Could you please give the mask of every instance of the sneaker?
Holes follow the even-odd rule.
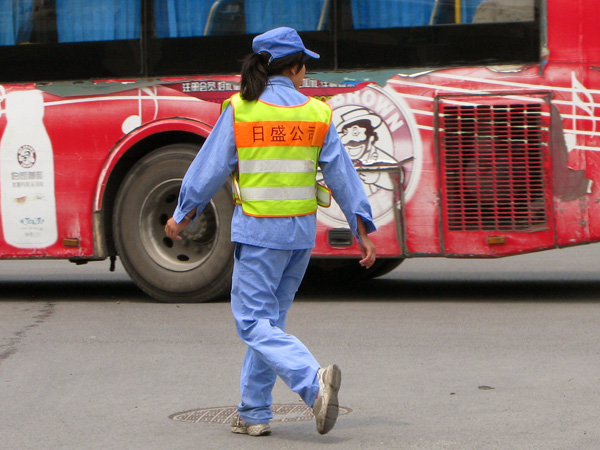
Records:
[[[233,418],[231,423],[230,428],[233,433],[242,434],[247,434],[251,436],[262,436],[269,435],[271,432],[269,424],[253,424],[245,422],[237,413]]]
[[[339,412],[338,393],[341,383],[341,371],[337,365],[331,365],[324,369],[322,368],[318,370],[319,390],[317,398],[314,403],[312,409],[316,419],[317,430],[319,434],[327,434],[334,426]]]

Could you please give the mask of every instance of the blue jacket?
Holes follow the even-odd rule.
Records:
[[[237,167],[237,156],[233,126],[233,113],[230,105],[223,113],[184,177],[174,218],[179,223],[195,206],[200,213]],[[372,212],[362,183],[332,123],[327,134],[319,159],[319,163],[325,181],[332,192],[334,198],[344,213],[351,229],[358,239],[356,214],[361,216],[369,233],[376,230],[372,217]],[[231,229],[231,240],[234,242],[275,249],[290,250],[313,248],[315,244],[316,228],[316,214],[304,216],[275,218],[267,217],[254,217],[245,215],[239,205],[234,210]],[[306,102],[307,97],[295,89],[291,80],[284,76],[273,76],[259,99],[274,104],[284,106],[295,106]]]

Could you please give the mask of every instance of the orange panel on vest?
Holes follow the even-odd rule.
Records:
[[[303,146],[310,147],[315,146],[322,147],[328,128],[327,124],[320,122],[292,121],[264,121],[262,122],[238,122],[234,124],[235,129],[236,141],[238,147],[293,146]]]

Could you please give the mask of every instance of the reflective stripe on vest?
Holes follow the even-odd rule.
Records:
[[[242,205],[244,213],[255,216],[281,217],[313,214],[317,208],[316,176],[318,157],[331,121],[331,110],[328,105],[318,100],[310,98],[306,103],[293,107],[279,106],[260,101],[246,102],[237,94],[230,99],[234,113],[234,131],[238,156],[238,172],[234,178],[236,201]]]

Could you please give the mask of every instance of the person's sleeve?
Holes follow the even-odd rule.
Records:
[[[335,127],[331,125],[326,136],[319,158],[319,164],[322,170],[325,182],[332,192],[334,198],[342,210],[354,235],[359,239],[357,228],[357,215],[361,217],[365,225],[367,234],[377,230],[373,221],[372,210],[362,183],[347,152],[340,139]]]
[[[237,154],[235,144],[235,138],[233,130],[233,113],[230,105],[221,115],[221,116],[199,152],[188,169],[183,179],[177,206],[173,215],[174,220],[178,223],[191,211],[196,208],[196,215],[200,213],[212,198],[224,184],[237,166]]]

